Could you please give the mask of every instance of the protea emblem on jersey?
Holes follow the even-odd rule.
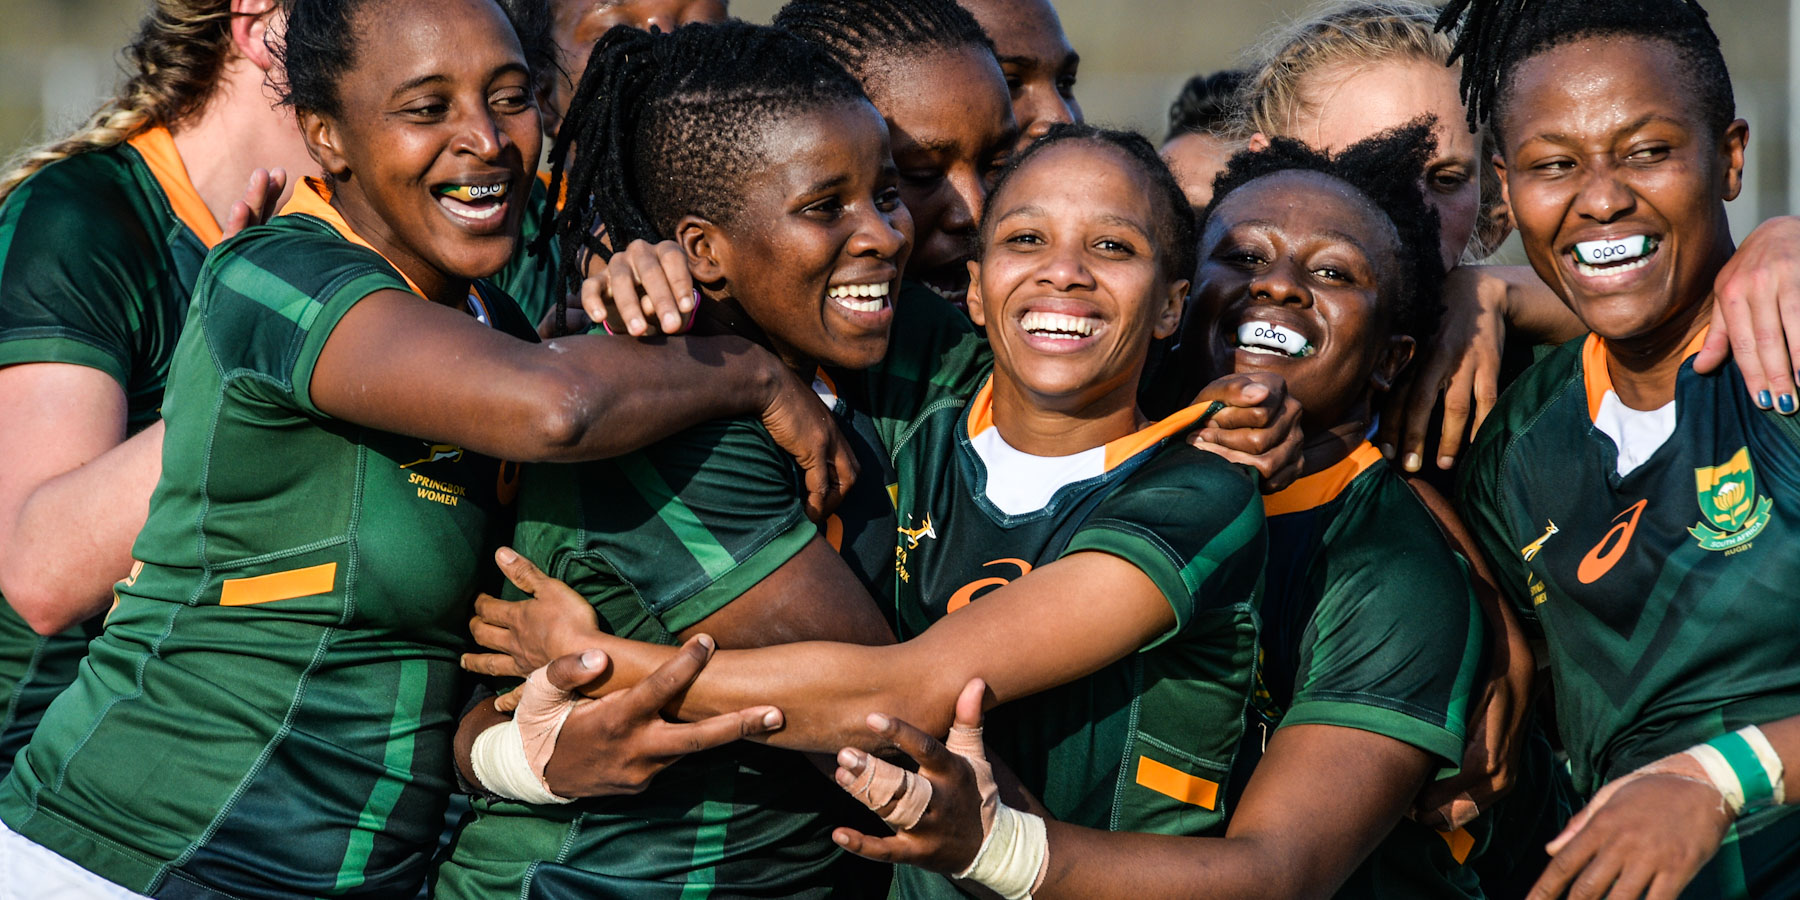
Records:
[[[1772,499],[1757,494],[1754,469],[1746,446],[1740,449],[1726,462],[1717,466],[1696,468],[1695,472],[1697,500],[1704,519],[1689,530],[1703,549],[1719,551],[1732,549],[1747,544],[1765,528],[1771,515]]]

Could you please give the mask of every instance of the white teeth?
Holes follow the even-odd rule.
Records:
[[[1247,321],[1239,325],[1236,335],[1237,347],[1254,350],[1265,350],[1295,358],[1310,356],[1314,349],[1304,336],[1293,330],[1279,324],[1257,321]]]
[[[839,285],[828,290],[828,298],[842,307],[857,312],[878,312],[886,306],[886,299],[889,293],[889,283]]]
[[[478,222],[485,222],[503,215],[507,208],[504,204],[497,203],[474,205],[446,195],[438,197],[440,204],[457,217]]]
[[[1080,317],[1057,313],[1032,311],[1025,313],[1021,318],[1021,328],[1034,336],[1058,339],[1076,340],[1093,335],[1100,321],[1090,317]]]
[[[1657,242],[1647,235],[1634,235],[1614,240],[1600,240],[1580,242],[1574,246],[1574,256],[1577,263],[1592,267],[1608,267],[1634,261],[1646,256],[1656,248]]]
[[[941,298],[954,304],[961,306],[966,302],[968,290],[948,291],[928,282],[921,282],[928,289]]]

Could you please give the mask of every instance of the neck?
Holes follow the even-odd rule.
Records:
[[[1065,402],[1069,399],[1037,396],[997,371],[993,377],[992,394],[994,425],[1008,444],[1023,452],[1038,456],[1065,456],[1086,451],[1134,433],[1147,422],[1135,404],[1137,381],[1135,377],[1090,401]]]
[[[279,202],[284,203],[301,176],[318,169],[306,150],[293,114],[285,108],[278,108],[264,81],[264,72],[243,57],[235,57],[226,64],[215,90],[202,110],[170,128],[191,182],[217,222],[224,223],[234,202],[242,198],[252,170],[282,168],[288,172],[288,185]]]
[[[735,299],[702,287],[702,299],[696,312],[693,333],[700,335],[734,335],[758,344],[776,355],[792,371],[804,379],[810,379],[818,369],[817,362],[799,353],[764,330]]]
[[[1710,291],[1718,272],[1736,250],[1728,233],[1722,229],[1713,249],[1711,262],[1695,281],[1706,293],[1664,324],[1643,335],[1616,341],[1607,339],[1604,344],[1609,376],[1615,392],[1626,406],[1636,410],[1652,410],[1661,408],[1674,400],[1676,378],[1685,358],[1684,350],[1711,319],[1713,301]]]
[[[1326,428],[1318,429],[1303,425],[1307,436],[1301,447],[1302,460],[1301,471],[1308,474],[1321,472],[1340,462],[1365,442],[1369,427],[1368,416],[1361,416]]]

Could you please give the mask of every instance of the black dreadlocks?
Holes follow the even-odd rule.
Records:
[[[1599,37],[1628,37],[1663,41],[1671,45],[1691,70],[1687,81],[1709,129],[1721,136],[1736,116],[1730,76],[1705,10],[1694,0],[1452,0],[1444,8],[1436,27],[1447,32],[1462,22],[1449,62],[1463,61],[1461,88],[1472,127],[1485,120],[1499,126],[1509,84],[1519,63],[1545,51],[1580,40]]]
[[[953,0],[791,0],[776,13],[773,24],[819,46],[859,80],[866,83],[877,60],[934,51],[977,47],[992,53],[992,42],[973,17]]]
[[[993,187],[980,230],[980,248],[985,249],[993,224],[993,212],[1001,208],[999,202],[1006,187],[1016,174],[1047,148],[1066,141],[1080,141],[1111,148],[1125,155],[1151,182],[1153,199],[1157,207],[1156,252],[1164,274],[1172,279],[1189,279],[1194,271],[1197,240],[1193,211],[1175,177],[1147,139],[1134,132],[1105,129],[1091,125],[1063,123],[1055,125],[1042,137],[1014,156],[1001,171]]]
[[[652,242],[669,238],[680,217],[691,214],[729,224],[739,208],[739,192],[745,179],[763,160],[762,134],[773,123],[796,112],[840,104],[868,102],[857,83],[817,47],[776,28],[735,23],[686,25],[669,34],[651,33],[620,25],[608,31],[597,44],[556,138],[550,195],[568,197],[562,209],[550,213],[540,241],[558,240],[564,265],[562,299],[579,287],[581,249],[609,258],[612,250],[640,239]],[[567,301],[559,298],[557,322]]]
[[[1356,188],[1391,220],[1399,236],[1399,284],[1393,295],[1392,317],[1394,334],[1410,336],[1422,343],[1433,338],[1442,308],[1440,294],[1445,274],[1439,250],[1439,218],[1425,201],[1419,187],[1426,167],[1436,150],[1435,117],[1426,116],[1400,127],[1374,135],[1329,155],[1291,138],[1273,138],[1265,151],[1243,151],[1230,158],[1226,169],[1215,178],[1213,199],[1208,214],[1235,190],[1257,179],[1286,171],[1312,171],[1336,178]]]

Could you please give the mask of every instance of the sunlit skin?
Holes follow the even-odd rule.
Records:
[[[899,170],[901,195],[916,228],[908,277],[923,281],[959,303],[967,286],[967,262],[975,253],[976,229],[990,183],[1011,152],[1018,134],[1004,80],[992,55],[977,48],[937,51],[874,61],[864,76],[864,89],[887,122],[894,160]]]
[[[1415,349],[1412,337],[1392,336],[1390,311],[1396,298],[1383,295],[1382,274],[1402,271],[1398,232],[1382,211],[1350,184],[1318,172],[1288,171],[1260,178],[1235,190],[1211,213],[1202,239],[1196,307],[1211,323],[1209,344],[1215,373],[1271,372],[1282,376],[1303,408],[1302,426],[1308,437],[1308,464],[1334,462],[1313,459],[1312,446],[1339,457],[1363,441],[1371,418],[1370,404],[1376,393],[1388,389]],[[1301,333],[1316,350],[1300,359],[1234,346],[1238,327],[1245,322],[1272,322]]]
[[[1588,328],[1606,340],[1611,377],[1622,402],[1635,409],[1656,409],[1671,401],[1681,348],[1709,321],[1712,281],[1734,250],[1723,204],[1739,193],[1748,127],[1742,119],[1732,122],[1721,139],[1710,132],[1691,92],[1667,90],[1688,76],[1678,54],[1664,42],[1621,38],[1574,43],[1545,51],[1517,66],[1501,128],[1504,185],[1532,267]],[[1582,273],[1572,254],[1577,242],[1647,235],[1659,243],[1643,265],[1626,271]]]
[[[709,297],[735,299],[768,335],[775,350],[794,370],[809,374],[816,362],[847,369],[866,369],[885,356],[900,276],[911,244],[911,221],[899,198],[896,171],[890,159],[885,124],[870,103],[860,102],[795,115],[767,131],[761,154],[767,163],[745,180],[739,215],[720,224],[689,215],[676,224],[676,235]],[[827,295],[834,286],[886,284],[888,300],[876,311],[856,311]]]
[[[1291,135],[1320,150],[1339,150],[1365,138],[1405,124],[1425,114],[1436,116],[1438,151],[1426,167],[1425,199],[1439,213],[1441,249],[1446,270],[1457,264],[1478,223],[1481,203],[1479,179],[1480,141],[1467,129],[1465,108],[1458,93],[1459,71],[1427,60],[1399,59],[1373,66],[1329,67],[1312,74],[1301,88],[1306,113],[1293,123]]]
[[[1213,178],[1224,169],[1230,156],[1242,148],[1241,142],[1201,133],[1189,133],[1176,136],[1161,146],[1160,154],[1175,176],[1190,204],[1197,210],[1203,209],[1211,202]]]
[[[1083,122],[1083,115],[1074,91],[1081,59],[1069,42],[1056,11],[1048,0],[962,0],[961,5],[970,12],[991,39],[1010,93],[1014,115],[1021,130],[1020,148],[1046,133],[1054,124]]]
[[[665,33],[685,24],[723,22],[729,17],[727,0],[552,0],[554,36],[566,76],[552,75],[542,95],[545,133],[553,138],[571,100],[575,87],[599,38],[614,26],[625,25],[644,30],[654,27]]]
[[[509,22],[492,0],[396,0],[367,6],[356,19],[360,47],[382,47],[384,52],[363,54],[339,82],[340,117],[304,112],[300,120],[312,153],[335,185],[332,201],[353,229],[416,283],[430,300],[455,306],[465,302],[468,281],[497,272],[513,255],[541,147],[540,121],[523,55]],[[503,200],[460,208],[434,192],[449,185],[498,185],[509,187]]]
[[[1019,450],[1040,455],[1067,455],[1130,433],[1141,421],[1135,396],[1151,337],[1167,337],[1176,328],[1189,281],[1172,275],[1157,251],[1165,237],[1156,233],[1159,213],[1152,183],[1120,150],[1083,141],[1069,141],[1044,149],[1011,178],[996,200],[983,260],[971,263],[970,316],[985,327],[995,356],[994,423]],[[1077,340],[1051,338],[1027,332],[1021,320],[1036,311],[1093,319],[1094,333]]]

